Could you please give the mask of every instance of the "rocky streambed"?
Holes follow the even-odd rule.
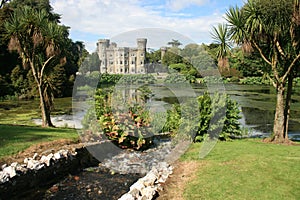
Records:
[[[185,151],[188,146],[188,142],[182,142],[175,144],[170,140],[165,138],[156,140],[153,147],[145,151],[141,152],[127,150],[123,150],[115,154],[110,154],[100,162],[92,155],[96,150],[104,155],[111,148],[111,144],[106,143],[89,145],[88,147],[93,147],[92,154],[90,148],[84,147],[73,152],[61,150],[55,153],[51,153],[47,155],[33,155],[33,157],[24,159],[24,163],[13,163],[2,167],[2,171],[0,171],[0,199],[102,199],[117,199],[122,197],[122,200],[130,199],[150,199],[154,198],[162,184],[172,172],[172,167],[170,163],[178,158],[181,153]]]

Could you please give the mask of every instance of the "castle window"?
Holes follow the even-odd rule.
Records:
[[[131,61],[131,64],[134,64],[134,61]]]
[[[110,61],[110,65],[113,65],[114,62],[112,61]]]
[[[141,65],[143,65],[143,61],[141,61]]]
[[[123,64],[122,60],[121,62],[120,60],[120,64]]]
[[[127,65],[128,64],[126,59],[125,61],[125,65]]]
[[[134,52],[133,54],[132,52],[131,56],[135,56]]]
[[[145,56],[143,55],[145,54],[141,53],[141,57]]]
[[[123,55],[121,52],[120,56],[122,57]]]

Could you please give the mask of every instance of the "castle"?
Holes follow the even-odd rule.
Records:
[[[119,74],[141,74],[146,73],[145,63],[146,61],[146,50],[147,38],[137,38],[137,47],[132,48],[130,47],[117,47],[117,44],[113,42],[111,44],[109,39],[102,39],[98,40],[97,45],[97,52],[101,63],[100,66],[100,73]]]

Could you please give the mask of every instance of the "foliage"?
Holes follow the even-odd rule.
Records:
[[[161,51],[160,49],[155,51],[149,52],[147,50],[146,55],[146,61],[149,63],[157,63],[161,61]]]
[[[6,36],[10,38],[9,49],[12,50],[16,50],[21,57],[24,68],[30,68],[39,92],[41,112],[42,116],[43,126],[53,126],[50,116],[50,112],[53,102],[53,92],[55,89],[49,80],[49,73],[51,73],[54,66],[58,63],[62,63],[66,60],[60,57],[60,49],[65,41],[65,37],[68,35],[68,31],[66,27],[58,25],[57,23],[50,20],[50,17],[46,10],[39,11],[27,6],[16,9],[9,20],[5,22],[4,27],[5,25]]]
[[[162,64],[166,65],[167,66],[171,65],[169,64],[173,64],[182,63],[183,62],[183,58],[178,54],[171,50],[168,50],[165,54],[162,60]]]
[[[97,52],[93,52],[93,53],[88,55],[84,60],[80,66],[79,71],[82,74],[86,74],[87,72],[100,71],[99,66],[100,68],[100,60],[98,55]]]
[[[179,104],[173,104],[171,108],[167,110],[166,119],[166,121],[161,131],[164,132],[169,132],[173,134],[174,135],[178,133],[178,130],[181,123],[181,109]]]
[[[101,133],[99,137],[105,137],[110,140],[117,145],[122,148],[130,148],[138,150],[142,150],[148,147],[152,144],[152,138],[150,137],[151,133],[150,128],[150,122],[149,111],[146,110],[142,102],[144,100],[136,102],[135,100],[127,100],[124,106],[126,108],[122,108],[119,110],[114,110],[116,109],[113,105],[113,100],[118,101],[118,94],[112,94],[119,92],[114,91],[114,87],[108,87],[104,88],[98,88],[95,95],[95,109],[96,113],[93,113],[93,110],[90,110],[88,114],[86,115],[83,123],[85,128],[86,129],[90,128],[90,123],[92,120],[94,114],[98,120],[99,127],[97,131]],[[140,91],[147,91],[145,88]]]
[[[183,44],[180,42],[178,41],[180,40],[171,39],[173,40],[167,43],[167,44],[172,46],[173,47],[177,47]]]
[[[124,75],[118,74],[110,74],[104,73],[106,74],[101,74],[100,80],[99,82],[100,86],[102,84],[114,84],[118,83],[118,82],[122,77]]]
[[[234,7],[230,7],[226,14],[226,19],[229,27],[230,39],[239,45],[242,45],[246,52],[257,52],[263,60],[265,64],[262,69],[263,74],[270,79],[274,87],[277,91],[277,100],[276,107],[273,130],[274,134],[273,140],[279,142],[288,142],[288,124],[292,91],[293,86],[292,81],[297,73],[300,56],[300,25],[299,21],[300,15],[300,5],[298,0],[288,0],[284,1],[270,0],[248,0],[242,8]]]
[[[48,73],[49,77],[58,77],[63,76],[63,84],[59,83],[62,87],[55,85],[55,81],[51,84],[55,87],[55,96],[59,97],[62,96],[71,96],[72,92],[72,88],[75,78],[74,78],[78,68],[80,57],[84,56],[84,46],[82,42],[74,42],[70,39],[69,39],[67,34],[63,34],[64,40],[63,47],[60,48],[60,56],[67,58],[64,60],[63,71],[61,68],[59,71],[64,73],[64,75],[59,75],[56,73],[52,74]],[[44,11],[47,13],[48,19],[51,23],[58,24],[60,19],[60,15],[53,12],[53,10],[48,0],[15,0],[6,3],[0,10],[0,33],[5,33],[6,32],[4,24],[8,22],[15,12],[25,7],[29,7],[39,12]],[[1,70],[0,74],[7,77],[7,78],[12,76],[16,77],[16,71],[11,71],[15,68],[22,65],[22,60],[18,57],[18,53],[15,51],[9,52],[7,46],[10,40],[10,37],[6,37],[5,34],[0,34],[0,66]],[[37,90],[32,90],[31,88],[35,87],[35,82],[27,80],[27,76],[23,75],[23,86],[20,87],[21,80],[22,78],[13,80],[16,82],[8,82],[9,90],[5,90],[9,92],[14,89],[14,94],[12,95],[17,95],[21,98],[27,98],[33,96],[38,96]],[[29,70],[26,65],[26,68],[22,70],[24,74],[27,74]]]
[[[156,82],[156,80],[153,75],[149,74],[133,74],[129,75],[123,75],[119,81],[118,84],[148,84],[152,84]]]
[[[165,83],[188,83],[189,81],[185,75],[178,73],[172,73],[168,75],[164,80]]]
[[[203,95],[198,97],[198,104],[200,113],[198,121],[198,130],[195,137],[194,141],[199,142],[203,141],[207,134],[210,134],[210,136],[215,137],[211,134],[219,134],[219,140],[228,140],[232,137],[241,135],[241,131],[238,120],[241,118],[239,114],[240,112],[238,108],[237,103],[232,100],[226,95],[216,94],[211,98],[208,93],[204,93]],[[221,113],[220,109],[224,109],[224,104],[226,108],[224,119],[222,120],[223,116],[218,116],[221,117],[217,122],[214,118]]]
[[[245,77],[247,78],[240,79],[240,83],[242,84],[253,85],[271,85],[271,84],[270,80],[263,77]]]
[[[239,115],[240,111],[236,102],[232,100],[227,95],[215,94],[211,99],[210,94],[206,93],[198,97],[197,102],[198,104],[197,109],[199,109],[199,114],[193,116],[196,124],[191,123],[190,125],[184,124],[184,126],[188,126],[188,129],[195,130],[196,134],[193,139],[196,142],[202,142],[206,136],[207,137],[210,133],[210,137],[214,137],[214,134],[218,134],[219,140],[229,140],[233,138],[242,134],[238,120],[242,117]],[[163,127],[162,132],[170,132],[174,135],[179,134],[178,131],[183,122],[182,117],[182,109],[186,110],[185,106],[189,106],[188,104],[184,105],[174,104],[167,112],[166,118],[166,122]],[[226,111],[224,113],[224,117],[218,115],[223,112],[220,110],[224,109],[224,105],[226,107]],[[196,111],[191,111],[189,112],[193,113]],[[220,119],[217,118],[220,117]]]

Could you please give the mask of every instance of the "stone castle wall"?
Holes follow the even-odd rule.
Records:
[[[110,40],[106,39],[100,39],[97,44],[97,51],[99,58],[101,62],[100,67],[100,73],[121,74],[141,74],[146,72],[145,66],[146,56],[146,49],[147,39],[143,38],[137,38],[137,47],[132,48],[130,47],[118,47],[115,42],[110,43]]]

